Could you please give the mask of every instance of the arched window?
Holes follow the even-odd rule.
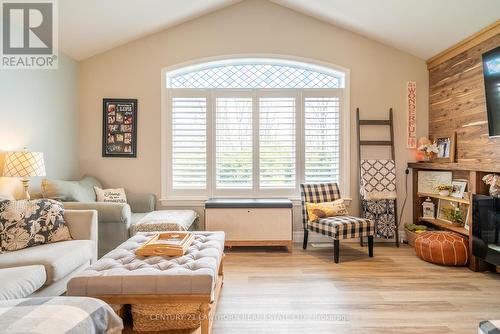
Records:
[[[349,182],[345,162],[341,157],[347,153],[342,144],[349,128],[342,125],[348,122],[344,104],[346,73],[332,68],[290,60],[259,58],[239,58],[187,66],[166,72],[165,145],[166,156],[164,170],[165,198],[184,196],[208,197],[213,196],[297,196],[300,183],[338,182],[342,190],[346,191]]]

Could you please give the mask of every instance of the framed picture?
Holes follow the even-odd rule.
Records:
[[[438,204],[437,218],[442,221],[452,224],[456,225],[463,224],[464,226],[468,226],[468,215],[469,205],[442,199],[439,199]],[[462,217],[462,223],[453,220],[451,213],[456,210],[458,208],[460,212],[460,216]]]
[[[451,186],[452,184],[452,189],[451,196],[456,198],[460,198],[460,199],[464,197],[464,195],[467,185],[468,181],[466,180],[460,180],[456,179],[458,180],[453,180]]]
[[[138,103],[137,99],[104,98],[103,101],[103,123],[102,154],[103,157],[137,157],[137,109]]]
[[[440,137],[435,140],[436,144],[438,148],[438,152],[433,160],[437,162],[455,162],[456,138],[456,133],[455,131],[451,137]]]
[[[450,185],[452,181],[452,172],[446,171],[424,171],[420,170],[418,173],[418,193],[438,193],[437,188],[438,185],[443,184]]]

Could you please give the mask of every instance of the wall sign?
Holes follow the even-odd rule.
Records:
[[[415,149],[417,141],[416,136],[416,82],[407,82],[407,148]]]
[[[137,99],[123,99],[105,98],[103,101],[103,124],[102,157],[137,157]]]

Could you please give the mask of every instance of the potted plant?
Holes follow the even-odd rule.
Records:
[[[414,247],[414,243],[416,239],[419,234],[424,232],[427,231],[427,226],[423,225],[409,224],[405,224],[405,228],[406,238],[410,246]]]
[[[500,176],[498,175],[492,174],[488,174],[482,178],[483,182],[488,185],[490,186],[489,189],[490,196],[495,197],[500,197]]]
[[[451,191],[453,189],[451,185],[441,184],[437,186],[437,190],[438,190],[440,196],[449,196]]]
[[[461,210],[460,210],[458,206],[453,203],[451,203],[452,208],[446,209],[445,215],[446,213],[446,218],[455,224],[459,225],[463,225],[464,223],[464,216]]]
[[[419,145],[417,149],[419,151],[423,152],[424,154],[424,161],[430,161],[433,155],[438,153],[438,147],[436,143],[424,137],[423,137],[419,139]]]

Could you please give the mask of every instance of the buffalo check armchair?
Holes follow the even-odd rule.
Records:
[[[303,218],[304,236],[303,249],[307,249],[308,233],[311,231],[331,237],[334,241],[334,259],[335,263],[339,263],[339,259],[340,239],[347,239],[368,237],[369,256],[373,258],[373,237],[375,233],[375,226],[374,222],[368,219],[350,216],[340,216],[321,218],[314,222],[309,221],[306,207],[306,203],[312,203],[331,202],[341,198],[339,189],[337,183],[324,183],[320,184],[301,184],[301,197]]]

